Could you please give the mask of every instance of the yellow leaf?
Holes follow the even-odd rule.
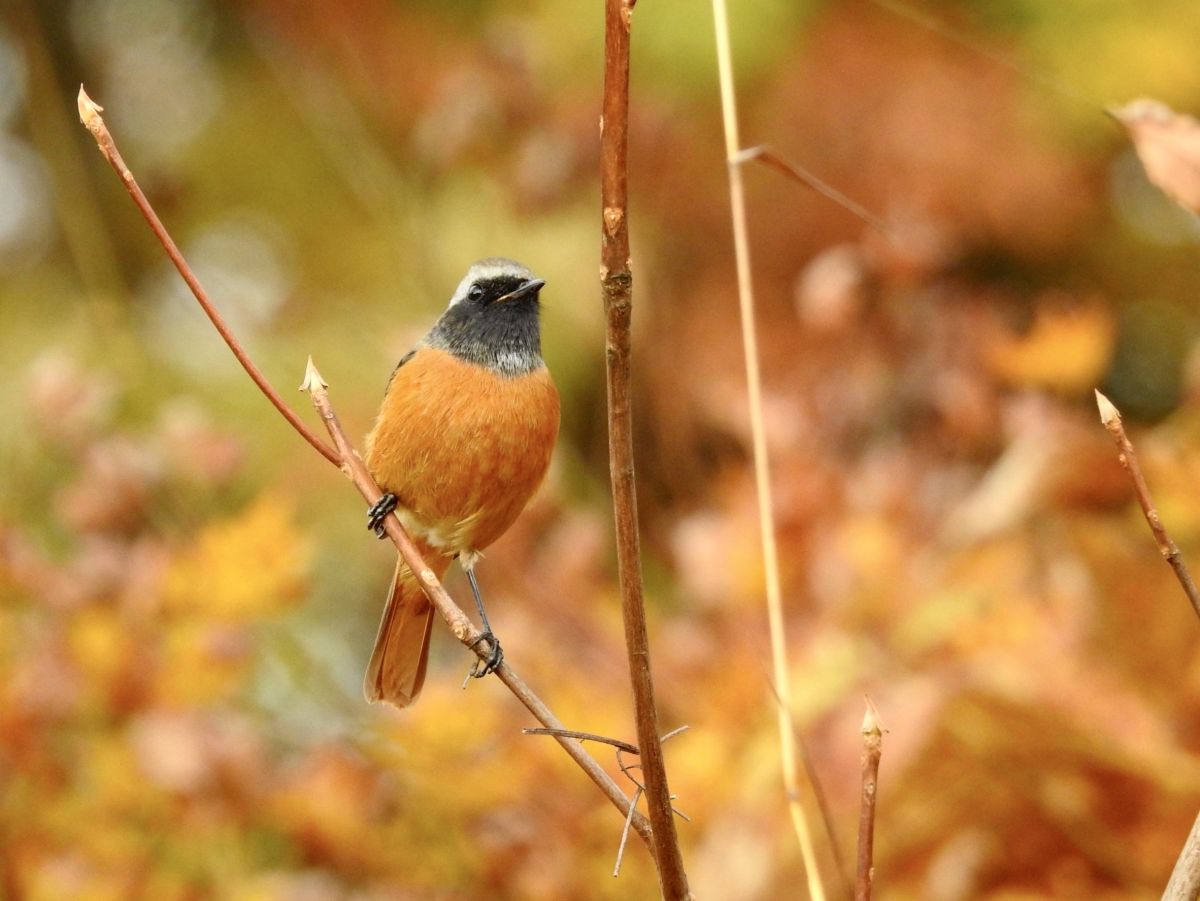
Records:
[[[1096,304],[1086,307],[1067,308],[1054,306],[1042,306],[1037,310],[1032,328],[1023,336],[1006,336],[992,343],[987,356],[990,368],[1001,379],[1018,386],[1047,389],[1069,393],[1087,390],[1097,384],[1108,365],[1112,353],[1115,336],[1114,324],[1107,311]]]
[[[241,688],[250,657],[249,638],[239,629],[226,624],[190,619],[172,623],[167,626],[161,649],[162,662],[155,685],[158,695],[164,702],[189,705],[206,704],[226,699]]]
[[[204,614],[227,620],[249,620],[280,611],[298,599],[302,591],[309,553],[308,543],[293,525],[291,504],[281,495],[269,494],[260,498],[235,517],[212,525],[202,532],[191,549],[179,556],[168,570],[163,588],[167,609]]]
[[[131,651],[130,639],[125,627],[112,609],[92,608],[80,612],[73,620],[70,627],[68,642],[71,654],[88,683],[92,685],[106,685],[117,676],[128,659]]]

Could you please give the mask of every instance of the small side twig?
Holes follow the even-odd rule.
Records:
[[[619,875],[634,810],[645,791],[645,786],[632,775],[632,770],[641,768],[639,764],[627,765],[621,756],[622,752],[633,754],[640,754],[637,746],[619,739],[588,732],[564,729],[542,728],[524,728],[522,733],[533,735],[549,735],[557,737],[568,737],[581,741],[590,740],[610,745],[616,748],[617,763],[621,771],[634,784],[635,789],[622,833],[613,872],[614,877]],[[660,740],[663,743],[687,730],[689,726],[683,725],[662,736]],[[672,806],[674,813],[690,823],[690,817]]]
[[[858,840],[858,850],[854,897],[855,901],[870,901],[874,876],[873,851],[874,828],[877,794],[878,769],[881,757],[883,729],[879,721],[878,713],[872,701],[867,696],[865,713],[861,729],[863,740],[861,801]]]
[[[734,158],[738,165],[757,160],[809,188],[848,211],[888,238],[892,238],[892,233],[879,218],[841,192],[801,167],[787,160],[765,144],[741,150]]]
[[[610,745],[618,749],[634,754],[638,753],[637,746],[619,739],[588,732],[564,729],[536,728],[523,728],[522,733],[530,735],[545,735],[570,737],[580,741],[593,741]]]
[[[1200,617],[1200,595],[1178,548],[1165,529],[1151,496],[1133,447],[1126,434],[1119,410],[1097,389],[1095,393],[1102,423],[1113,438],[1118,450],[1120,463],[1129,474],[1137,498],[1162,556],[1171,567],[1198,617]]]
[[[646,788],[633,774],[634,770],[643,769],[642,764],[626,764],[622,756],[622,752],[638,754],[639,750],[635,747],[631,749],[618,747],[616,751],[617,764],[622,773],[641,791],[645,792]],[[682,725],[660,737],[660,743],[664,744],[672,738],[688,730],[688,725]],[[672,805],[672,812],[687,822],[691,822],[690,817]],[[672,794],[668,799],[673,802],[678,797]]]
[[[638,747],[625,742],[591,733],[574,733],[578,736],[607,743],[617,748],[616,755],[618,766],[623,774],[634,784],[635,789],[630,808],[630,817],[646,790],[644,785],[632,775],[632,770],[641,768],[638,764],[627,765],[621,756],[622,752],[639,754]],[[615,877],[619,876],[630,827],[631,818],[627,817],[619,845],[612,875]],[[662,736],[660,740],[663,743],[687,730],[689,726],[683,725]],[[690,822],[690,817],[672,806],[672,812],[686,821]],[[531,734],[550,733],[550,730],[540,730],[526,729],[525,732]],[[672,795],[669,800],[674,800],[676,796]]]
[[[614,878],[619,876],[625,850],[627,843],[630,825],[633,813],[644,792],[643,788],[640,784],[635,788],[635,792],[630,804],[630,812],[626,819],[625,825],[623,829],[612,874]]]

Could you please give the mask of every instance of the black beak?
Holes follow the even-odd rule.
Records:
[[[525,282],[519,287],[513,291],[497,299],[494,303],[500,303],[519,299],[537,293],[545,284],[545,280],[541,279],[532,279]]]

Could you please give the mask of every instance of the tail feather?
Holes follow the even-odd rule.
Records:
[[[385,701],[402,708],[412,704],[420,693],[425,678],[434,610],[428,602],[415,577],[402,560],[398,560],[395,573],[381,620],[375,644],[364,679],[364,695],[369,702]],[[450,562],[434,553],[425,558],[440,578]]]

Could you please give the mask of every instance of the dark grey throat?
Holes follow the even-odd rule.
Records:
[[[539,307],[536,295],[523,298],[490,304],[482,308],[466,303],[458,303],[448,308],[423,341],[428,346],[445,350],[464,360],[510,377],[527,374],[544,366],[540,348]]]

